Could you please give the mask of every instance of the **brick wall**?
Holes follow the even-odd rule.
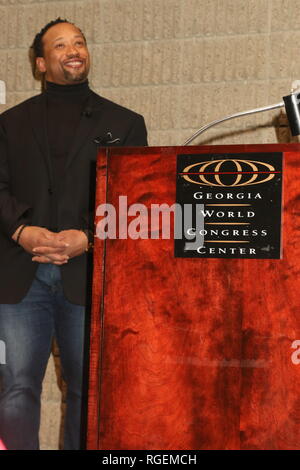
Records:
[[[7,105],[0,105],[1,111],[39,92],[39,84],[32,78],[28,55],[28,47],[37,31],[50,20],[60,16],[75,22],[85,32],[93,58],[90,82],[96,92],[144,114],[149,131],[150,145],[180,145],[203,124],[228,114],[281,101],[282,96],[289,93],[292,81],[300,78],[300,63],[298,56],[300,33],[300,2],[293,0],[49,0],[0,0],[0,80],[5,81],[7,88]],[[279,138],[275,128],[280,112],[276,111],[225,123],[202,136],[196,143],[266,143],[290,140],[289,133],[281,131]],[[41,448],[56,449],[59,431],[60,398],[54,366],[51,360],[48,368],[43,395],[43,408],[41,432]]]

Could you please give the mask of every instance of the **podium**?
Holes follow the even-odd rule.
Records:
[[[105,203],[117,207],[120,196],[127,196],[128,207],[134,204],[174,204],[176,200],[176,180],[178,155],[205,155],[222,154],[231,155],[280,153],[283,157],[282,244],[281,259],[174,257],[174,239],[129,238],[101,240],[95,237],[90,357],[89,402],[87,448],[110,450],[283,449],[300,449],[300,234],[300,144],[295,144],[184,147],[110,148],[101,149],[98,155],[96,208]]]

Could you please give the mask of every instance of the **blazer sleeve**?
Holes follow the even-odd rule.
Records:
[[[10,192],[10,185],[11,187],[8,159],[8,144],[4,126],[0,120],[0,230],[10,238],[19,226],[24,223],[30,223],[29,218],[31,209],[29,205],[17,200]]]
[[[124,143],[123,141],[122,146],[148,146],[147,137],[147,132],[145,122],[143,116],[139,115],[136,115],[136,117],[128,133],[125,138]]]

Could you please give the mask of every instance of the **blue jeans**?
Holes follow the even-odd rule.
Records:
[[[4,341],[6,350],[6,364],[0,364],[0,437],[9,449],[39,449],[40,401],[43,380],[52,345],[54,335],[59,346],[63,377],[67,384],[67,407],[65,421],[65,430],[64,449],[80,449],[80,432],[82,391],[85,307],[72,304],[64,297],[59,267],[51,264],[40,264],[37,271],[36,276],[26,297],[19,304],[0,304],[0,340]]]

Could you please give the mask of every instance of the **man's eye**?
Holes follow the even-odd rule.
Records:
[[[56,44],[55,48],[63,48],[64,46],[64,44],[63,43],[59,43],[57,44]]]
[[[76,45],[83,46],[84,45],[83,41],[78,41],[77,40]]]

